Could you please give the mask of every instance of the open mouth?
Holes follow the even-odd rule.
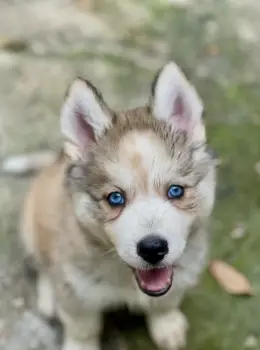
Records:
[[[141,290],[146,294],[150,296],[157,297],[161,296],[167,293],[171,287],[173,278],[173,267],[167,267],[147,269],[135,269],[134,271],[136,279]]]

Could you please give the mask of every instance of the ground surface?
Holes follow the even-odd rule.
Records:
[[[212,257],[220,258],[234,265],[247,275],[255,291],[255,296],[251,298],[232,297],[221,290],[206,271],[201,284],[186,299],[183,306],[191,322],[188,350],[225,350],[260,349],[260,265],[259,261],[260,241],[259,235],[260,217],[260,175],[255,170],[255,165],[260,159],[260,64],[259,21],[260,7],[257,1],[200,0],[196,1],[158,1],[152,0],[116,2],[112,0],[95,1],[21,0],[0,0],[0,157],[24,151],[59,146],[58,121],[59,108],[68,82],[76,75],[81,74],[90,78],[106,96],[111,105],[118,108],[138,105],[147,99],[148,88],[155,71],[167,60],[174,58],[187,70],[206,104],[206,118],[209,134],[209,142],[221,157],[217,203],[212,222]],[[29,179],[16,179],[0,176],[0,350],[25,350],[29,348],[54,350],[53,333],[34,313],[30,313],[33,300],[23,278],[16,233],[17,222],[20,205]],[[141,326],[130,332],[133,323],[125,326],[125,341],[118,347],[131,350],[153,349]],[[241,238],[235,239],[232,233],[236,227],[242,227],[245,233]]]

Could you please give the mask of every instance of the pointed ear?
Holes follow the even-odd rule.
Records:
[[[112,123],[113,114],[103,100],[102,96],[91,83],[82,79],[78,78],[71,85],[68,90],[62,109],[60,123],[61,131],[66,138],[77,146],[82,153],[87,148],[90,143],[94,142],[104,133],[106,129],[110,127]]]
[[[171,62],[166,65],[163,68],[158,74],[154,82],[152,89],[151,106],[154,117],[159,120],[163,120],[173,125],[173,127],[189,131],[192,130],[193,138],[199,141],[205,141],[205,130],[202,119],[203,106],[202,102],[195,89],[189,82],[182,71],[174,62]]]

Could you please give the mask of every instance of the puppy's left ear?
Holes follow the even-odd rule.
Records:
[[[63,136],[77,147],[81,155],[83,154],[87,154],[90,149],[91,144],[95,143],[98,139],[102,137],[106,130],[111,127],[114,115],[103,99],[103,98],[96,88],[88,81],[78,78],[70,85],[61,111],[60,126]]]
[[[151,103],[152,112],[155,118],[159,120],[163,120],[172,125],[176,129],[182,129],[191,133],[191,136],[194,141],[205,142],[205,128],[202,120],[203,104],[195,89],[187,79],[182,71],[173,61],[165,65],[159,73],[153,84],[152,90]]]

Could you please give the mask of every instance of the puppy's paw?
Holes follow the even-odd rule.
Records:
[[[42,316],[46,317],[48,319],[52,319],[55,315],[55,310],[54,295],[51,284],[47,276],[43,275],[40,275],[37,286],[37,307]]]
[[[64,343],[62,350],[100,350],[99,342],[95,339],[84,342],[78,341],[71,338],[67,338]]]
[[[183,349],[186,345],[186,340],[188,327],[188,323],[186,317],[179,310],[175,310],[171,312],[166,314],[158,314],[148,317],[148,323],[151,335],[153,340],[160,349],[171,350],[176,350]]]

